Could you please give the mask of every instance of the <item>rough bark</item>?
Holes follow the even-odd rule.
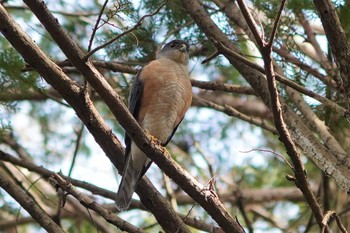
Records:
[[[346,192],[350,192],[350,170],[343,162],[338,160],[335,154],[333,154],[331,149],[326,148],[313,134],[304,123],[304,121],[296,114],[282,101],[281,101],[284,119],[289,129],[294,140],[303,150],[306,156],[312,160],[323,172],[333,177],[341,189]],[[238,53],[237,49],[234,45],[211,19],[200,3],[197,1],[187,1],[183,0],[182,3],[201,30],[205,33],[207,37],[213,40],[219,51],[221,48],[219,44],[223,45],[234,52]],[[266,78],[258,71],[253,69],[238,59],[229,55],[224,53],[225,56],[229,61],[243,76],[261,98],[267,106],[271,107],[270,103],[270,98],[267,86]]]
[[[0,165],[0,186],[22,206],[44,229],[49,232],[56,233],[64,233],[65,231],[51,219],[51,218],[31,197],[27,195],[25,191],[21,189],[18,185],[14,183],[11,179],[1,167],[2,162]]]
[[[17,23],[9,16],[4,8],[0,4],[0,22],[1,20],[0,30],[12,45],[34,69],[36,69],[48,83],[52,85],[73,108],[78,116],[82,121],[114,165],[120,171],[122,170],[124,159],[123,160],[124,149],[119,141],[115,136],[99,114],[84,89],[80,87],[65,74],[60,67],[59,67],[45,55],[23,31]],[[144,196],[145,204],[154,214],[161,225],[165,228],[175,232],[179,227],[184,232],[189,232],[177,214],[171,208],[167,202],[155,189],[147,180],[142,180],[139,184],[137,191],[140,196]],[[157,197],[158,201],[150,200]],[[93,73],[97,72],[94,68]]]

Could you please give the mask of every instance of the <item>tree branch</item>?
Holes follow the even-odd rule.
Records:
[[[88,95],[81,90],[74,81],[65,75],[63,71],[42,52],[14,21],[7,13],[5,9],[0,4],[0,21],[4,23],[0,27],[0,31],[31,66],[36,69],[43,78],[59,92],[62,96],[74,109],[79,117],[108,157],[116,168],[120,171],[122,170],[124,161],[123,157],[124,149],[117,138],[103,120],[95,108]],[[165,199],[155,189],[151,183],[144,178],[138,185],[137,191],[146,207],[150,209],[157,219],[160,225],[168,229],[178,229],[178,226],[184,226],[183,222],[171,208]],[[81,62],[84,56],[76,51],[80,51],[74,43],[74,47],[69,47],[70,43],[66,41],[68,44],[63,45],[74,54],[80,54]],[[38,1],[36,2],[40,14],[42,12],[42,2]],[[57,24],[56,20],[52,15],[50,23]],[[56,36],[61,39],[61,34],[57,33]],[[94,74],[98,73],[95,69],[91,72]],[[184,227],[182,232],[188,232]],[[120,99],[117,103],[121,104]],[[112,99],[111,103],[115,103]],[[113,90],[110,91],[115,94]]]
[[[65,233],[65,231],[53,221],[50,217],[41,207],[36,204],[34,200],[30,197],[17,185],[11,181],[10,177],[3,171],[2,167],[4,164],[0,161],[0,186],[22,206],[42,227],[49,232],[56,233]]]
[[[299,154],[288,130],[284,120],[275,80],[275,74],[272,62],[272,46],[275,36],[280,17],[285,4],[286,0],[283,0],[280,6],[270,37],[270,41],[266,42],[262,39],[258,44],[263,57],[264,62],[265,72],[267,79],[268,87],[270,95],[271,107],[274,117],[275,125],[280,137],[279,138],[281,142],[285,145],[287,152],[294,166],[295,180],[296,185],[303,193],[307,201],[310,206],[318,224],[321,229],[322,223],[323,215],[322,211],[317,201],[315,196],[311,190],[309,183],[307,179],[305,170]],[[248,10],[242,0],[237,0],[243,13]],[[254,30],[254,28],[251,28],[250,18],[244,14],[246,20],[251,29]]]
[[[195,95],[193,95],[193,100],[194,102],[198,102],[201,106],[212,108],[221,112],[223,112],[230,116],[233,116],[237,118],[247,122],[258,126],[276,135],[277,133],[276,129],[265,122],[261,119],[254,118],[246,115],[240,112],[234,108],[226,105],[224,106],[219,105],[212,102],[199,97]]]
[[[205,209],[217,222],[224,230],[228,231],[243,232],[243,228],[235,221],[225,209],[223,205],[216,198],[208,198],[202,191],[202,186],[177,164],[163,148],[149,138],[129,112],[121,99],[108,84],[102,76],[89,61],[85,63],[84,54],[69,36],[57,22],[44,4],[38,0],[25,0],[26,3],[32,10],[61,49],[72,63],[78,69],[91,85],[100,95],[110,109],[113,114],[140,149],[148,156],[170,177],[185,191]],[[180,225],[176,225],[176,230],[182,227],[181,231],[188,231],[184,224]],[[140,191],[140,185],[135,189]],[[146,197],[140,196],[141,201]],[[178,217],[177,215],[172,217]]]
[[[248,8],[244,0],[237,0],[238,5],[240,6],[241,12],[248,26],[254,37],[256,44],[257,42],[258,48],[261,48],[265,46],[264,41],[265,43],[263,36],[259,31],[254,22],[254,20],[250,13],[249,14]]]
[[[309,125],[313,127],[320,137],[323,142],[328,148],[332,150],[337,159],[346,165],[350,167],[350,158],[342,147],[333,135],[329,131],[328,127],[326,126],[324,121],[320,120],[316,114],[312,110],[299,93],[294,91],[289,88],[286,88],[287,95],[289,96],[296,105],[299,110],[300,110],[307,121]]]
[[[316,35],[311,26],[307,20],[303,12],[296,12],[296,14],[300,23],[303,27],[307,36],[308,40],[312,45],[316,52],[320,62],[319,62],[321,65],[326,71],[326,72],[332,76],[334,76],[336,75],[334,70],[327,57],[320,47],[320,45],[316,39]]]
[[[255,95],[255,92],[251,87],[247,86],[236,85],[228,84],[218,81],[208,81],[208,82],[191,79],[192,86],[207,90],[218,90],[233,93],[251,95]]]
[[[58,187],[59,187],[63,190],[69,194],[73,196],[84,206],[89,209],[91,209],[98,213],[108,222],[116,226],[121,230],[123,231],[140,233],[144,233],[146,232],[141,229],[136,227],[120,218],[116,215],[101,206],[96,202],[92,199],[86,195],[78,191],[75,187],[60,176],[58,174],[54,173],[52,178],[57,182]]]
[[[92,34],[90,38],[88,48],[88,52],[92,51],[91,50],[91,49],[95,35],[98,29],[98,26],[100,21],[105,8],[108,2],[108,0],[105,0],[104,4],[103,4],[99,14],[96,21],[93,29],[92,30]]]
[[[350,49],[347,38],[343,29],[340,22],[337,12],[334,6],[330,0],[314,0],[314,4],[318,12],[328,40],[338,68],[339,69],[341,78],[344,83],[344,90],[346,94],[347,98],[346,104],[348,104],[347,108],[350,108],[349,104],[350,90],[350,76],[349,78],[350,70]]]
[[[292,187],[282,187],[284,188],[252,189],[243,189],[239,192],[242,193],[242,200],[244,204],[258,204],[268,202],[284,201],[299,202],[304,200],[302,194],[299,189]],[[37,173],[45,179],[47,179],[52,176],[54,172],[46,169],[44,167],[35,165],[31,162],[22,160],[0,150],[0,160],[8,162],[16,166],[22,167],[28,169],[29,171]],[[87,190],[93,194],[97,195],[113,200],[116,194],[116,193],[106,189],[98,187],[87,182],[76,179],[60,174],[66,180],[73,185],[81,188]],[[220,199],[224,202],[228,202],[232,204],[235,204],[237,200],[235,188],[232,192],[230,187],[229,189],[220,193]],[[193,199],[189,196],[180,192],[176,196],[179,205],[190,205],[194,204]],[[133,201],[130,208],[139,208],[144,209],[144,207],[141,208],[139,202]],[[312,188],[313,192],[316,193],[316,189]]]
[[[347,115],[349,111],[336,103],[332,101],[327,98],[317,94],[298,84],[282,76],[282,75],[275,72],[274,74],[276,79],[277,80],[282,83],[292,88],[301,93],[313,98],[317,100],[326,106],[330,107],[331,108],[338,113],[344,116],[346,116]],[[257,64],[252,62],[235,52],[231,50],[221,43],[217,42],[218,41],[213,41],[214,45],[216,45],[220,51],[222,51],[224,55],[228,55],[233,57],[244,63],[250,67],[264,74],[266,73],[265,69]]]
[[[320,169],[333,177],[341,188],[346,192],[350,192],[350,170],[335,158],[331,151],[324,147],[315,137],[314,133],[309,130],[303,122],[304,121],[287,106],[281,98],[281,102],[283,106],[285,120],[291,132],[293,137],[305,152],[305,155],[309,157]],[[205,35],[212,40],[215,47],[220,50],[219,45],[221,44],[227,48],[237,54],[238,50],[234,45],[213,21],[201,5],[198,0],[194,0],[190,1],[182,0],[182,4]],[[249,66],[236,57],[225,53],[224,55],[228,60],[242,75],[254,89],[257,95],[261,97],[261,98],[267,106],[271,107],[270,96],[267,86],[266,79],[262,74]],[[216,40],[219,43],[215,43]]]
[[[151,17],[159,13],[159,12],[167,2],[167,0],[161,4],[156,10],[156,11],[150,14],[147,14],[141,17],[141,19],[131,28],[118,35],[112,39],[101,45],[93,49],[85,55],[85,60],[87,61],[89,57],[97,51],[111,44],[120,38],[130,33],[138,28],[142,25],[144,19],[148,17]]]

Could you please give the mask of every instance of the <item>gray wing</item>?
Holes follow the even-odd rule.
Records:
[[[130,90],[128,104],[128,108],[131,114],[136,118],[138,117],[142,93],[143,91],[143,84],[139,77],[140,74],[142,70],[142,68],[136,75],[134,79]],[[126,132],[125,137],[125,142],[126,146],[125,155],[125,159],[127,159],[127,157],[130,151],[131,143],[131,138]]]
[[[182,122],[183,118],[182,118],[178,124],[179,125],[175,125],[177,126],[173,129],[172,133],[168,138],[165,143],[160,144],[165,147],[169,142],[172,138],[181,122]]]

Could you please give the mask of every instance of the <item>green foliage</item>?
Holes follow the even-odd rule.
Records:
[[[5,131],[11,129],[11,120],[8,113],[13,113],[17,111],[16,102],[10,100],[12,99],[9,97],[15,93],[20,94],[24,94],[33,89],[37,89],[37,80],[38,76],[34,73],[23,72],[21,71],[24,66],[24,62],[20,55],[13,48],[7,47],[9,45],[5,42],[3,42],[4,49],[0,53],[0,92],[3,97],[0,101],[0,135]]]
[[[154,26],[152,22],[148,21],[149,24],[144,27],[142,27],[133,33],[126,35],[116,42],[109,46],[107,50],[108,58],[112,60],[119,60],[138,63],[143,64],[147,63],[156,56],[155,51],[157,51],[157,46],[153,37],[154,35]],[[115,34],[110,34],[106,39],[108,40],[116,36]]]
[[[261,10],[265,13],[268,18],[274,18],[278,8],[279,8],[281,1],[277,0],[266,1],[260,0],[253,0],[252,2],[257,9]],[[290,0],[292,1],[287,1],[287,8],[297,12],[303,11],[314,10],[314,8],[312,0]]]
[[[338,8],[339,16],[340,21],[346,34],[348,41],[350,41],[350,12],[349,5],[348,1],[345,5]]]
[[[0,91],[6,91],[13,88],[20,89],[22,92],[31,88],[36,87],[37,75],[30,73],[21,71],[24,67],[24,62],[20,55],[12,48],[1,50],[0,55]]]

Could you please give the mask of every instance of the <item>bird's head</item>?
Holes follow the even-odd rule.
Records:
[[[168,43],[162,48],[157,57],[160,58],[164,57],[172,60],[179,63],[186,65],[188,65],[189,55],[189,44],[186,42],[182,40],[174,40]]]

